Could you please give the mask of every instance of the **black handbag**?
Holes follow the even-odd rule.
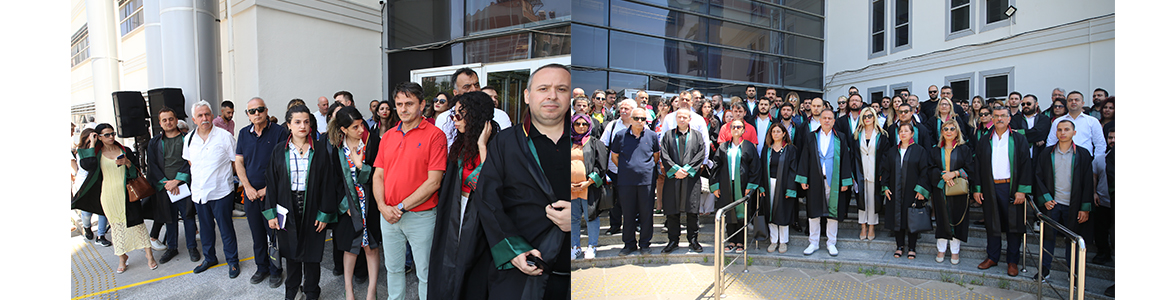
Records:
[[[908,231],[911,233],[919,233],[929,231],[933,229],[930,215],[930,207],[924,204],[922,205],[916,205],[920,201],[916,201],[907,211],[907,217]]]
[[[280,261],[280,254],[277,239],[275,232],[274,232],[269,236],[268,247],[268,257],[270,261],[277,262],[278,265]]]

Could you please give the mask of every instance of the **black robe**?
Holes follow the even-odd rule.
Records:
[[[875,190],[873,195],[863,195],[865,192],[865,187],[861,181],[864,177],[864,173],[861,150],[863,146],[861,141],[869,136],[864,136],[864,128],[856,138],[850,138],[850,146],[853,166],[852,167],[853,175],[855,179],[854,193],[858,210],[867,210],[874,209],[876,214],[883,211],[885,197],[881,190],[882,166],[887,150],[894,144],[890,136],[879,131],[871,143],[875,143],[874,164],[874,180]],[[866,207],[866,202],[864,197],[872,197],[875,208]]]
[[[287,141],[275,146],[265,174],[268,185],[267,194],[263,202],[264,207],[263,216],[269,220],[276,218],[276,208],[279,204],[289,210],[283,229],[275,230],[281,256],[293,261],[302,262],[321,262],[325,240],[325,231],[317,232],[313,221],[320,221],[326,223],[337,223],[337,207],[336,188],[343,186],[342,178],[331,172],[335,160],[327,154],[328,145],[321,140],[313,139],[312,149],[309,153],[309,165],[306,177],[305,206],[303,211],[295,206],[288,163],[290,149]]]
[[[914,134],[912,138],[913,141],[918,144],[924,144],[928,145],[937,143],[937,139],[932,142],[927,141],[934,136],[931,129],[921,123],[911,120],[914,127]],[[885,129],[893,139],[891,144],[897,145],[899,125],[897,120]]]
[[[1032,128],[1028,130],[1027,121],[1023,113],[1018,113],[1013,115],[1009,124],[1009,128],[1016,130],[1022,130],[1028,142],[1032,145],[1033,157],[1037,156],[1045,148],[1034,145],[1038,142],[1046,141],[1049,133],[1053,126],[1051,118],[1045,114],[1039,113],[1035,114],[1036,119]],[[1046,147],[1052,145],[1044,145]]]
[[[1024,204],[1010,205],[1008,211],[1002,213],[996,204],[997,196],[995,189],[992,161],[992,135],[996,133],[993,128],[988,134],[979,139],[974,150],[975,163],[974,174],[969,182],[972,193],[982,193],[983,199],[983,207],[988,237],[999,237],[1003,231],[1015,234],[1025,233]],[[1018,132],[1009,130],[1007,139],[1010,158],[1009,163],[1011,169],[1010,196],[1013,200],[1017,192],[1027,194],[1032,193],[1032,183],[1035,177],[1030,157],[1029,157],[1026,138]],[[1008,218],[1008,228],[1001,228],[1000,218]]]
[[[382,218],[373,193],[373,180],[374,164],[380,143],[380,137],[375,134],[369,134],[366,141],[362,166],[358,171],[358,182],[355,183],[350,175],[349,165],[343,148],[333,147],[327,142],[327,138],[322,138],[322,143],[330,146],[328,151],[320,152],[331,160],[329,176],[336,176],[342,185],[332,189],[333,193],[328,199],[337,199],[338,222],[333,227],[336,250],[345,251],[356,254],[360,251],[361,239],[360,233],[363,228],[362,218],[352,217],[362,214],[355,185],[360,184],[363,188],[366,198],[365,228],[367,229],[367,240],[371,249],[379,248],[382,243],[379,218]],[[343,142],[341,147],[345,147]]]
[[[663,166],[666,170],[662,191],[662,208],[665,214],[670,215],[679,214],[683,212],[690,213],[699,213],[701,188],[698,173],[700,165],[704,161],[703,153],[706,141],[702,140],[702,135],[694,130],[688,130],[685,137],[686,147],[680,151],[678,141],[679,134],[677,130],[669,130],[664,133],[661,143],[661,154],[660,158]],[[679,170],[683,170],[685,165],[688,176],[683,179],[678,179],[673,175]]]
[[[928,140],[919,141],[923,145],[937,145],[940,141],[942,125],[944,121],[936,117],[932,117],[926,120],[923,124],[930,132],[930,136]],[[962,135],[965,141],[971,141],[972,139],[970,126],[966,122],[962,122],[957,116],[953,118],[958,124],[959,133]]]
[[[532,249],[540,250],[542,259],[551,267],[557,266],[559,258],[567,258],[569,243],[565,233],[546,217],[545,207],[558,200],[550,183],[544,174],[529,146],[529,139],[525,124],[521,123],[501,131],[487,146],[487,155],[482,167],[477,187],[469,199],[468,210],[474,209],[478,215],[478,223],[483,232],[484,245],[491,251],[485,258],[490,258],[491,269],[488,299],[538,299],[544,297],[546,284],[552,271],[569,271],[565,270],[545,270],[541,276],[529,276],[516,269],[509,261],[515,257]],[[563,159],[569,160],[567,151]],[[567,126],[564,134],[568,134]]]
[[[717,150],[712,173],[712,183],[710,188],[711,192],[718,190],[720,194],[715,203],[716,210],[737,200],[735,191],[754,190],[759,190],[759,161],[755,149],[755,145],[748,141],[743,140],[740,145],[740,154],[736,169],[731,171],[728,151],[733,142],[727,141],[721,144]],[[737,218],[754,215],[756,207],[756,199],[749,199],[746,206],[738,204],[735,210]],[[732,184],[730,172],[736,172],[738,186]],[[751,196],[744,192],[740,192],[740,196]]]
[[[841,187],[852,186],[855,182],[852,170],[852,163],[848,139],[844,133],[834,130],[832,134],[834,141],[832,146],[834,165],[831,171],[833,177],[828,188],[825,184],[826,180],[819,157],[819,145],[818,136],[821,131],[811,132],[806,135],[802,152],[798,159],[799,163],[795,180],[797,184],[808,184],[806,203],[806,214],[809,218],[828,217],[841,221],[847,217],[850,196],[850,192],[840,192]],[[829,199],[826,199],[824,193],[827,189],[831,189]]]
[[[971,184],[970,180],[974,173],[973,170],[975,166],[971,143],[964,143],[953,148],[950,157],[950,170],[960,172],[959,177],[968,179],[968,187],[969,191],[968,195],[952,196],[945,196],[946,183],[941,176],[946,167],[943,161],[943,153],[944,149],[935,145],[929,151],[930,158],[937,171],[933,173],[930,180],[931,186],[927,187],[932,193],[930,198],[936,219],[935,236],[941,239],[947,239],[956,238],[964,242],[967,242],[969,225],[971,221],[971,216],[969,210]]]
[[[887,229],[894,231],[906,230],[902,226],[907,223],[906,216],[911,205],[917,201],[921,206],[932,196],[928,189],[930,175],[936,172],[925,149],[918,144],[911,144],[906,150],[904,157],[900,154],[900,148],[895,146],[887,150],[882,169],[881,189],[883,193],[887,190],[891,190],[891,196],[886,198],[885,221]],[[917,200],[916,194],[921,194],[925,200]]]
[[[1091,211],[1097,184],[1093,181],[1092,164],[1093,157],[1091,152],[1084,148],[1074,144],[1075,148],[1072,161],[1072,169],[1070,189],[1070,200],[1068,214],[1062,223],[1066,228],[1080,232],[1085,236],[1092,236],[1090,231],[1083,230],[1087,228],[1076,221],[1078,211]],[[1033,198],[1038,207],[1043,207],[1044,203],[1055,199],[1055,167],[1054,160],[1058,143],[1043,149],[1035,159],[1036,180],[1034,184],[1034,190],[1036,197]]]
[[[190,165],[185,159],[175,178],[165,178],[165,147],[163,141],[165,133],[154,136],[149,141],[146,149],[147,161],[147,179],[154,187],[157,192],[147,199],[143,199],[144,218],[152,219],[156,222],[170,223],[176,221],[171,218],[172,205],[188,205],[189,211],[193,211],[193,202],[188,199],[172,203],[168,192],[164,189],[166,185],[161,181],[177,179],[189,185],[191,181],[190,170]],[[183,140],[181,133],[178,141]]]
[[[760,202],[760,208],[767,223],[783,226],[791,225],[796,214],[792,212],[797,209],[796,192],[799,188],[795,186],[795,179],[797,166],[796,157],[800,154],[795,151],[795,146],[788,144],[783,147],[780,155],[775,154],[771,147],[765,147],[761,153],[760,168],[760,186],[765,191]],[[771,159],[778,159],[779,168],[771,169]],[[770,190],[771,186],[770,179],[774,177],[777,181],[775,190]]]
[[[100,160],[101,153],[96,147],[86,149],[78,149],[79,167],[87,171],[88,175],[82,186],[71,200],[71,209],[77,209],[105,216],[101,203],[101,195],[103,175],[101,171]],[[141,202],[129,202],[128,196],[125,203],[126,227],[132,227],[143,223]],[[125,182],[138,177],[134,162],[138,161],[137,156],[128,148],[119,145],[131,164],[125,173],[125,178],[120,185],[125,186]]]
[[[588,204],[592,205],[599,200],[602,187],[606,184],[605,180],[608,163],[609,151],[599,138],[590,137],[585,141],[585,145],[583,149],[583,156],[586,169],[585,170],[587,177],[593,180],[594,184],[588,186],[588,196],[587,200]],[[599,210],[605,210],[613,207],[613,203],[608,203],[605,205],[599,205]]]

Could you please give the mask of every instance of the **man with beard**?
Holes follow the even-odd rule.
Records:
[[[758,104],[758,100],[756,99],[757,93],[757,87],[753,85],[748,85],[745,89],[745,97],[742,99],[747,108],[747,112],[753,112],[754,115],[755,108]]]
[[[861,122],[860,113],[864,104],[861,94],[850,94],[848,99],[847,106],[841,109],[846,111],[846,114],[838,118],[835,123],[836,129],[838,131],[846,134],[849,136],[853,136],[858,124]]]
[[[923,116],[931,117],[935,115],[935,111],[937,108],[938,102],[941,98],[940,97],[939,89],[936,85],[932,85],[928,87],[928,94],[929,100],[919,103],[917,108],[922,112]],[[902,98],[906,100],[909,95],[903,95]],[[942,96],[942,98],[950,98],[950,96]],[[949,87],[945,87],[943,88],[949,89]]]
[[[799,125],[793,118],[795,111],[793,104],[785,102],[780,105],[779,112],[779,117],[777,121],[781,123],[785,128],[787,132],[792,133]]]
[[[813,116],[813,112],[811,109],[812,104],[812,99],[808,98],[803,99],[800,105],[800,117],[804,120],[813,121],[811,120],[817,119]],[[819,110],[815,112],[819,115]],[[806,124],[807,122],[801,122]]]
[[[1037,155],[1046,145],[1046,140],[1052,125],[1051,118],[1041,113],[1035,95],[1030,94],[1023,97],[1020,103],[1020,113],[1013,115],[1009,127],[1015,130],[1022,130],[1029,144],[1030,149],[1029,153],[1033,156]]]
[[[751,118],[746,118],[745,122],[751,127],[754,127],[757,138],[767,136],[766,130],[770,127],[774,120],[769,113],[771,110],[772,99],[768,97],[760,98],[757,106],[758,110]],[[757,156],[764,147],[763,143],[757,143],[756,148]]]
[[[1109,92],[1101,88],[1098,88],[1094,90],[1092,97],[1093,106],[1085,111],[1085,112],[1094,117],[1100,120],[1102,118],[1101,113],[1105,100],[1109,97]]]
[[[913,119],[914,114],[910,104],[904,103],[896,109],[898,119],[885,129],[892,136],[898,136],[899,124],[908,122],[912,124],[914,128],[913,139],[915,143],[925,144],[930,145],[935,143],[923,143],[932,135],[927,127],[918,122]]]

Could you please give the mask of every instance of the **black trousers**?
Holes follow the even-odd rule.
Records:
[[[299,288],[302,286],[302,277],[304,278],[303,285],[303,289],[307,299],[318,299],[321,291],[319,284],[321,267],[319,262],[307,262],[295,261],[286,257],[287,268],[289,272],[285,282],[286,290],[285,295],[285,299],[295,299]]]
[[[905,247],[909,250],[916,250],[916,246],[918,238],[918,234],[910,233],[905,229],[894,232],[897,248]],[[905,225],[903,225],[903,228],[906,228]]]
[[[1114,209],[1110,207],[1097,206],[1092,209],[1090,221],[1095,222],[1094,229],[1094,242],[1097,248],[1097,256],[1109,258],[1113,253],[1114,245],[1111,237],[1115,221]]]
[[[654,204],[653,190],[651,185],[638,185],[636,186],[616,186],[616,195],[620,195],[619,199],[624,205],[626,209],[622,215],[627,225],[638,222],[640,229],[640,237],[635,241],[635,233],[632,228],[628,228],[622,232],[622,239],[625,245],[625,249],[646,249],[650,247],[654,229],[652,216]]]
[[[612,188],[614,189],[613,202],[613,207],[609,211],[610,230],[621,230],[623,222],[622,221],[623,212],[621,204],[620,195],[617,191],[616,185]],[[618,174],[606,171],[610,179],[611,178],[616,179]]]
[[[571,280],[570,276],[551,274],[550,275],[545,287],[545,294],[543,299],[570,299],[570,294]]]
[[[681,213],[679,214],[667,215],[666,225],[668,229],[668,239],[672,242],[678,242],[681,234],[681,220],[680,222]],[[698,224],[698,215],[694,213],[686,213],[687,219],[687,240],[691,242],[697,241],[698,231],[699,231]]]

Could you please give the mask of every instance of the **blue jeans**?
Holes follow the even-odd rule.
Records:
[[[98,228],[95,234],[95,239],[97,235],[98,236],[104,236],[107,231],[108,227],[108,223],[107,218],[103,215],[99,215],[98,224]],[[93,213],[88,212],[84,211],[80,211],[81,213],[82,225],[86,228],[92,228],[92,221],[91,221]]]
[[[581,228],[580,227],[581,219],[586,219],[588,236],[589,238],[588,245],[596,247],[598,244],[600,229],[600,218],[597,218],[591,221],[587,220],[588,214],[588,203],[587,199],[580,198],[576,198],[571,201],[572,212],[571,217],[572,223],[574,227],[571,243],[572,247],[579,247],[580,245]]]
[[[404,266],[406,254],[406,242],[410,242],[413,248],[419,248],[411,254],[417,263],[415,273],[419,283],[417,289],[420,299],[427,299],[429,268],[430,255],[436,216],[435,210],[430,210],[419,212],[406,211],[397,223],[391,224],[383,218],[378,218],[381,223],[381,232],[383,240],[383,253],[387,275],[388,299],[395,300],[401,300],[405,298],[405,271]]]
[[[200,232],[200,236],[203,243],[204,262],[218,261],[215,252],[215,229],[218,221],[218,225],[221,239],[224,245],[223,251],[229,266],[238,267],[239,262],[235,231],[231,212],[233,208],[232,197],[230,193],[226,196],[217,200],[211,200],[204,204],[195,204],[196,209],[199,221],[199,227],[204,228]]]
[[[264,202],[258,199],[254,201],[244,199],[245,213],[248,226],[250,230],[253,246],[254,260],[257,266],[257,272],[263,274],[280,275],[280,262],[269,259],[267,253],[268,236],[271,230],[268,226],[268,221],[262,214]],[[275,201],[275,199],[264,199],[264,201]],[[228,216],[230,219],[230,210]]]
[[[165,224],[166,232],[166,244],[173,248],[177,246],[178,240],[178,216],[188,216],[188,207],[187,203],[191,202],[190,197],[188,197],[171,204],[171,217],[173,221]],[[195,249],[198,245],[195,239],[197,228],[196,219],[184,217],[183,222],[187,249]]]

